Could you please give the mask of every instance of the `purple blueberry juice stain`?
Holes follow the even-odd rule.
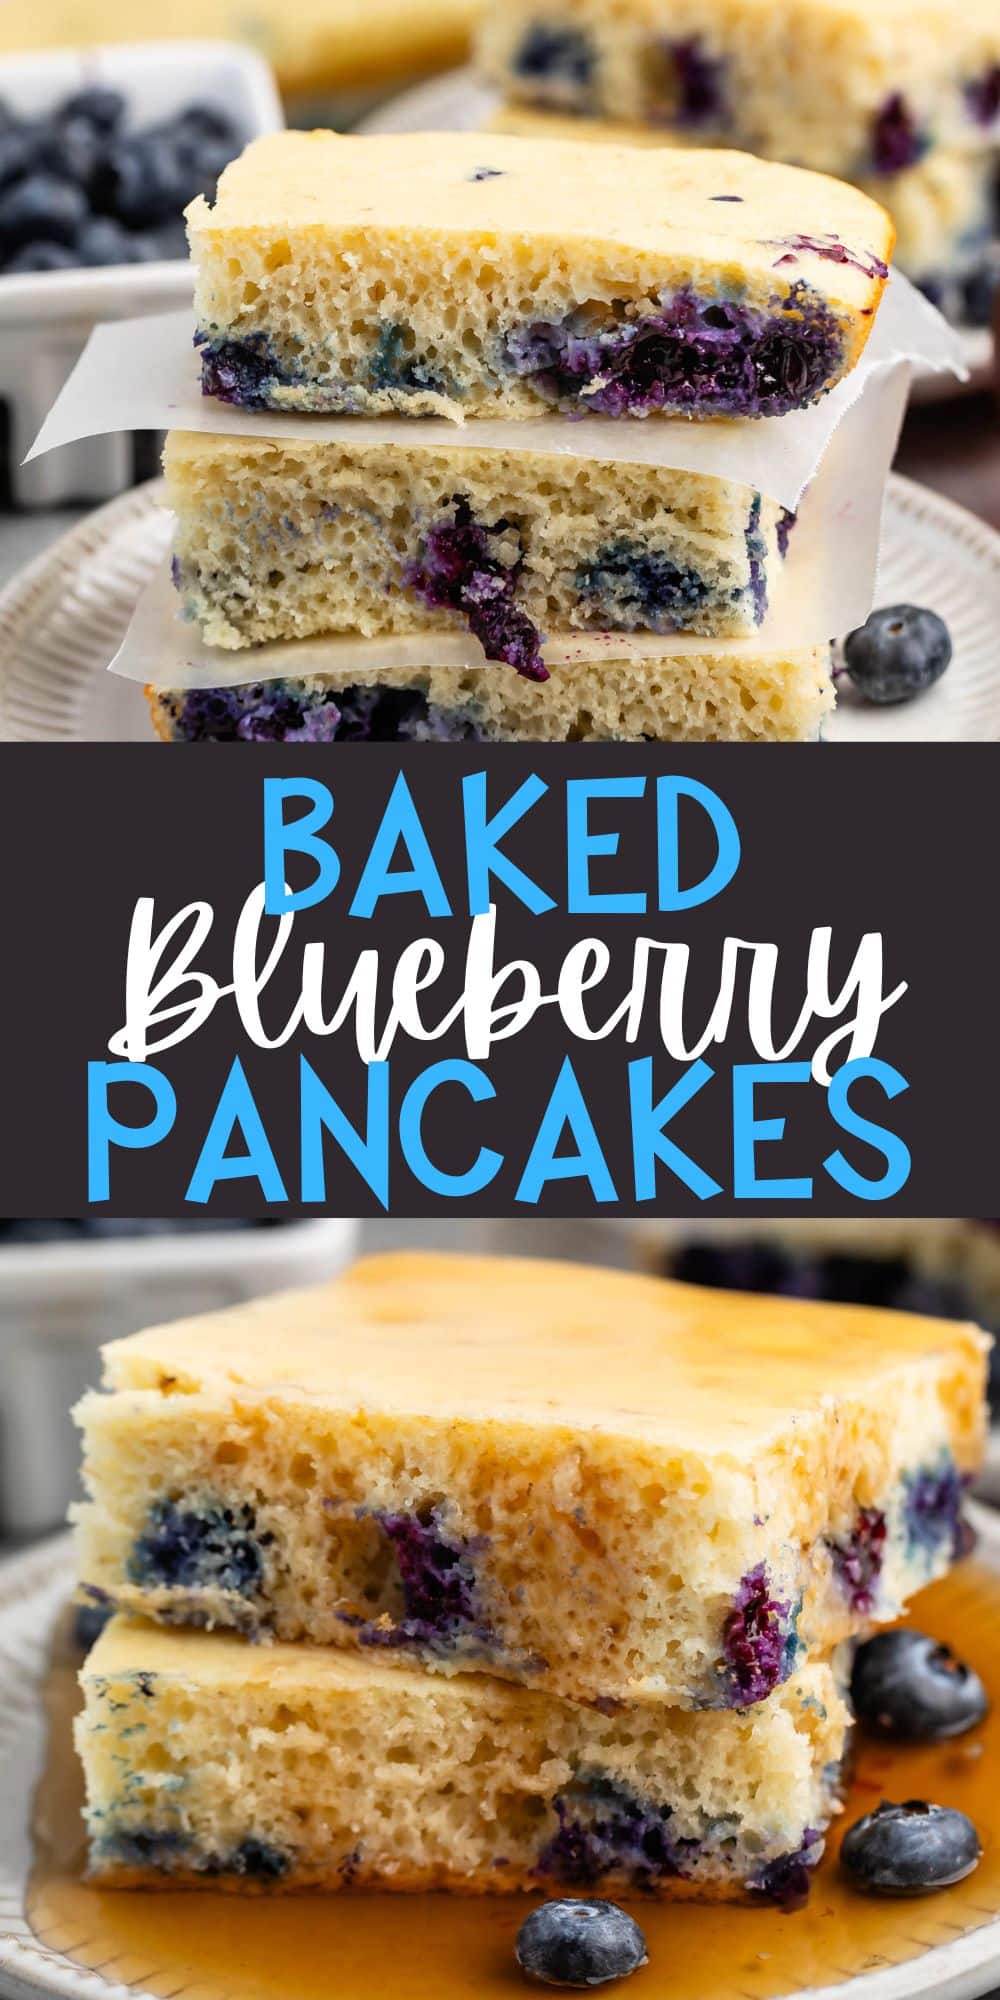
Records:
[[[405,395],[454,393],[423,358],[411,350],[408,327],[400,323],[387,323],[380,328],[368,361],[369,386],[372,391],[398,393]],[[488,178],[491,170],[480,170],[472,178]]]
[[[227,689],[195,690],[174,697],[173,730],[177,741],[326,742],[479,741],[483,737],[472,716],[458,710],[443,710],[429,703],[420,691],[365,685],[349,686],[333,694],[280,681],[245,685]]]
[[[665,44],[676,81],[676,103],[672,122],[686,129],[697,129],[707,124],[723,122],[725,115],[725,59],[708,53],[699,35]]]
[[[541,396],[560,407],[617,417],[641,417],[663,409],[745,416],[779,415],[812,402],[825,391],[843,363],[843,335],[836,315],[820,296],[798,281],[783,299],[776,298],[764,309],[731,300],[700,297],[689,286],[661,304],[660,309],[637,320],[580,308],[559,322],[540,322],[515,328],[505,339],[504,361],[516,376],[529,380]]]
[[[796,511],[782,508],[776,528],[776,539],[779,556],[783,559],[787,556],[790,537],[798,519]]]
[[[333,695],[317,696],[279,681],[245,684],[225,689],[190,690],[180,697],[175,719],[175,733],[181,740],[208,742],[331,742],[341,733],[342,710]]]
[[[231,1876],[272,1884],[288,1874],[292,1864],[291,1854],[251,1834],[235,1847],[220,1853],[204,1850],[192,1839],[178,1830],[161,1830],[141,1827],[117,1829],[111,1824],[95,1843],[95,1857],[101,1861],[150,1872],[164,1873],[189,1872],[212,1878]]]
[[[475,1560],[484,1545],[482,1538],[474,1540],[449,1534],[440,1507],[432,1506],[421,1510],[390,1513],[375,1510],[370,1513],[393,1548],[403,1599],[403,1619],[394,1627],[382,1627],[377,1620],[360,1628],[361,1643],[396,1645],[415,1644],[433,1649],[450,1648],[456,1641],[473,1639],[486,1648],[492,1640],[481,1610]]]
[[[578,566],[574,580],[576,591],[587,607],[607,628],[626,632],[641,629],[668,632],[683,630],[706,603],[711,591],[701,573],[639,543],[622,539],[606,546],[589,562]]]
[[[758,493],[752,501],[745,533],[745,539],[748,563],[750,592],[754,611],[755,624],[760,626],[767,610],[766,545],[760,528],[762,505],[761,497]]]
[[[230,1507],[217,1500],[203,1499],[196,1503],[160,1499],[150,1507],[142,1533],[136,1539],[127,1563],[128,1580],[144,1588],[213,1589],[253,1597],[260,1595],[265,1577],[265,1552],[273,1542],[273,1535],[259,1531],[251,1506]]]
[[[828,1543],[834,1573],[852,1611],[861,1616],[870,1614],[874,1607],[886,1550],[887,1528],[885,1515],[879,1508],[863,1507],[858,1509],[849,1537],[841,1540],[832,1540]]]
[[[972,1544],[972,1530],[963,1517],[963,1502],[968,1483],[948,1454],[943,1454],[938,1464],[918,1470],[904,1478],[904,1529],[911,1558],[923,1556],[929,1565],[934,1565],[943,1557],[954,1561],[968,1552]]]
[[[234,1848],[223,1853],[204,1856],[194,1864],[200,1872],[212,1876],[234,1876],[261,1882],[273,1883],[284,1878],[291,1868],[291,1855],[272,1844],[252,1835],[247,1837]]]
[[[219,338],[201,330],[194,335],[195,346],[202,350],[201,369],[202,394],[257,412],[273,406],[279,388],[321,387],[326,408],[353,409],[362,400],[352,383],[311,383],[301,362],[290,362],[278,354],[266,333],[258,332],[239,338]],[[424,393],[455,394],[422,357],[414,353],[407,326],[393,323],[379,327],[367,363],[367,390],[372,393],[389,392],[405,396]]]
[[[880,174],[892,174],[903,171],[917,164],[927,150],[929,141],[926,135],[920,132],[903,95],[897,92],[887,98],[877,113],[872,125],[871,152],[874,169]]]
[[[194,335],[194,345],[201,350],[201,386],[203,396],[213,396],[223,402],[254,410],[267,409],[276,388],[294,385],[298,378],[294,370],[280,360],[265,333],[251,334],[238,340],[216,339],[203,331]]]
[[[790,1605],[773,1597],[766,1565],[762,1562],[742,1578],[723,1627],[721,1651],[725,1670],[726,1705],[735,1708],[749,1707],[764,1699],[788,1676],[795,1642],[794,1621],[789,1619]]]
[[[514,600],[521,564],[508,567],[491,549],[491,538],[506,534],[509,525],[504,520],[488,528],[476,520],[465,496],[454,496],[452,517],[436,524],[426,535],[420,556],[404,571],[403,583],[431,607],[459,612],[489,659],[512,665],[523,678],[542,683],[549,678],[541,658],[539,631]]]
[[[132,1828],[116,1827],[112,1821],[92,1843],[95,1860],[102,1863],[113,1863],[118,1866],[165,1873],[191,1865],[191,1845],[178,1830],[161,1830],[139,1826]]]
[[[810,1894],[812,1871],[822,1856],[825,1843],[820,1833],[807,1828],[800,1846],[795,1852],[775,1858],[746,1884],[752,1899],[769,1903],[785,1913],[791,1913],[805,1906]]]
[[[779,265],[794,262],[796,253],[810,253],[831,262],[856,269],[869,278],[888,279],[888,266],[873,254],[852,251],[834,235],[815,237],[803,234],[773,239],[773,246],[789,253],[777,260]]]
[[[558,1828],[545,1843],[532,1872],[537,1876],[565,1886],[592,1887],[609,1875],[625,1876],[636,1888],[652,1888],[663,1878],[683,1875],[686,1860],[697,1852],[696,1840],[674,1840],[670,1831],[671,1809],[642,1799],[616,1780],[597,1774],[581,1777],[551,1802]]]

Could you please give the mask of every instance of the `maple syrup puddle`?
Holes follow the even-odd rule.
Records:
[[[651,1958],[635,1989],[636,1999],[765,2000],[914,1959],[929,1948],[950,1942],[1000,1916],[1000,1777],[993,1746],[1000,1728],[1000,1575],[972,1559],[919,1598],[909,1620],[945,1640],[980,1671],[995,1711],[980,1729],[950,1745],[900,1750],[860,1739],[846,1811],[832,1831],[805,1910],[787,1916],[761,1908],[633,1899],[629,1905],[645,1930]],[[78,1661],[60,1634],[45,1692],[50,1726],[49,1755],[35,1805],[35,1861],[28,1898],[28,1917],[39,1942],[84,1967],[170,2000],[391,2000],[487,2000],[525,1990],[512,1956],[515,1933],[536,1898],[419,1896],[366,1894],[243,1896],[207,1891],[104,1891],[84,1884],[80,1775],[71,1742]],[[959,1807],[974,1820],[985,1848],[980,1868],[965,1882],[924,1898],[894,1902],[867,1898],[851,1890],[836,1866],[841,1831],[882,1799],[921,1797]]]

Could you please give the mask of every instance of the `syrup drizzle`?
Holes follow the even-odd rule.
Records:
[[[909,1621],[941,1637],[980,1670],[995,1710],[979,1730],[951,1744],[905,1751],[861,1739],[844,1816],[831,1834],[806,1910],[788,1916],[756,1908],[636,1899],[629,1904],[648,1937],[650,1961],[634,1991],[641,2000],[763,2000],[842,1982],[863,1971],[913,1960],[930,1947],[946,1944],[1000,1916],[1000,1788],[993,1749],[1000,1727],[1000,1575],[972,1559],[920,1597]],[[63,1640],[57,1646],[46,1690],[51,1743],[35,1811],[36,1860],[29,1891],[29,1919],[39,1942],[85,1967],[168,2000],[360,2000],[508,2000],[524,1987],[513,1961],[513,1940],[532,1898],[364,1895],[249,1897],[218,1892],[102,1891],[85,1885],[79,1813],[83,1788],[71,1742],[76,1665]],[[966,1882],[923,1899],[890,1903],[860,1896],[843,1881],[835,1864],[841,1829],[885,1798],[923,1797],[962,1808],[977,1824],[985,1851],[979,1868]]]

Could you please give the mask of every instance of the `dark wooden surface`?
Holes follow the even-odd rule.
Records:
[[[945,494],[1000,530],[1000,400],[987,393],[954,397],[943,402],[913,407],[907,417],[896,461],[896,470]]]

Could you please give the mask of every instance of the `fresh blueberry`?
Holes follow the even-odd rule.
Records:
[[[0,207],[0,239],[8,250],[42,242],[71,245],[87,213],[87,201],[79,188],[50,174],[38,172],[30,175],[6,194]]]
[[[647,1963],[647,1946],[642,1932],[631,1916],[610,1901],[550,1900],[533,1911],[520,1928],[515,1945],[516,1960],[527,1976],[545,1984],[573,1987],[589,1987],[626,1977]]]
[[[42,141],[39,153],[39,166],[89,193],[97,172],[104,143],[102,136],[86,118],[66,119],[50,129]]]
[[[858,1648],[852,1672],[851,1697],[858,1720],[873,1733],[901,1742],[937,1742],[962,1734],[980,1723],[990,1707],[985,1688],[975,1671],[955,1658],[947,1646],[920,1631],[905,1629],[881,1632]]]
[[[46,137],[32,126],[12,126],[0,129],[0,189],[6,189],[33,171],[38,164],[40,152]]]
[[[3,275],[22,275],[65,270],[76,268],[78,260],[75,254],[63,245],[46,241],[36,241],[22,245],[2,264]]]
[[[849,634],[844,643],[844,657],[849,678],[868,701],[878,705],[893,705],[904,701],[935,683],[945,671],[952,657],[952,644],[947,626],[936,613],[918,606],[898,605],[874,611],[863,626]]]
[[[102,165],[95,192],[99,207],[131,227],[144,228],[163,222],[176,215],[183,206],[186,198],[175,147],[165,137],[138,135],[122,138],[110,148]]]
[[[169,222],[159,226],[151,236],[141,240],[149,243],[151,252],[161,259],[186,259],[188,249],[185,225],[179,217],[176,222]]]
[[[967,1816],[955,1809],[912,1799],[901,1804],[885,1802],[849,1827],[841,1847],[841,1863],[856,1887],[878,1896],[914,1896],[949,1886],[969,1876],[980,1860],[981,1848],[977,1831]]]
[[[186,178],[183,207],[200,192],[213,199],[219,178],[233,156],[233,142],[204,139],[189,147],[179,144],[177,150],[180,171]]]
[[[215,106],[199,102],[194,102],[185,107],[178,115],[174,122],[178,132],[200,139],[210,140],[226,144],[231,150],[238,141],[237,130],[229,115]]]
[[[172,234],[168,224],[167,228],[135,233],[131,236],[132,254],[132,261],[140,263],[156,262],[184,255],[184,251],[177,248],[176,240]]]
[[[77,259],[81,265],[91,267],[128,264],[137,261],[135,247],[137,239],[112,217],[93,217],[84,223],[76,239]]]
[[[61,123],[82,118],[98,132],[107,135],[116,130],[123,120],[126,108],[125,99],[117,90],[102,86],[88,86],[75,93],[61,105],[58,116]]]

